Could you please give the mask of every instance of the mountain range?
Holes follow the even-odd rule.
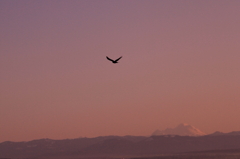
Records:
[[[0,158],[39,158],[43,159],[48,158],[48,159],[55,158],[88,158],[92,157],[99,158],[113,158],[129,156],[153,156],[172,153],[180,153],[201,151],[220,150],[233,150],[240,153],[240,131],[235,132],[225,133],[216,132],[212,134],[201,136],[160,135],[160,136],[155,135],[147,137],[145,136],[105,136],[93,138],[86,138],[68,139],[62,140],[42,139],[25,142],[14,142],[8,141],[0,143]]]

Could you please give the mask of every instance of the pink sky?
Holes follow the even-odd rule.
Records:
[[[36,1],[18,0],[0,1],[0,123],[0,142],[7,141],[25,141],[42,138],[56,139],[113,135],[149,135],[157,129],[164,129],[168,127],[174,127],[181,123],[188,123],[207,133],[212,133],[216,131],[228,132],[233,131],[240,131],[240,39],[240,0],[150,0],[114,1],[110,0],[54,1],[41,0]],[[124,57],[115,65],[106,60],[106,56],[113,58]]]

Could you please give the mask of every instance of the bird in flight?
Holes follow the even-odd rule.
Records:
[[[107,59],[111,61],[113,61],[111,62],[115,64],[118,63],[118,59],[119,61],[122,57],[122,56],[115,60],[113,60],[106,56]]]

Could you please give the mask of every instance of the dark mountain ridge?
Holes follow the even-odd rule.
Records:
[[[236,149],[240,149],[240,132],[233,132],[229,133],[215,133],[208,135],[195,137],[191,136],[164,135],[160,136],[152,136],[148,137],[140,136],[107,136],[92,138],[84,138],[70,139],[60,140],[44,139],[34,140],[26,142],[14,142],[8,141],[0,143],[0,157],[11,158],[23,158],[42,157],[40,158],[49,157],[56,157],[60,156],[71,157],[108,156],[131,156],[152,155],[156,155],[170,153],[176,153],[189,152],[200,151],[221,150]]]

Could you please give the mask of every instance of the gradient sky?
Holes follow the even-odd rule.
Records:
[[[0,0],[0,142],[7,141],[25,141],[43,138],[57,139],[114,135],[149,135],[157,129],[161,130],[170,127],[174,127],[181,123],[188,123],[207,133],[212,133],[216,131],[228,132],[240,130],[240,0],[234,0],[102,0],[73,0],[69,1],[57,0]],[[106,55],[114,59],[123,56],[117,65],[106,60]]]

